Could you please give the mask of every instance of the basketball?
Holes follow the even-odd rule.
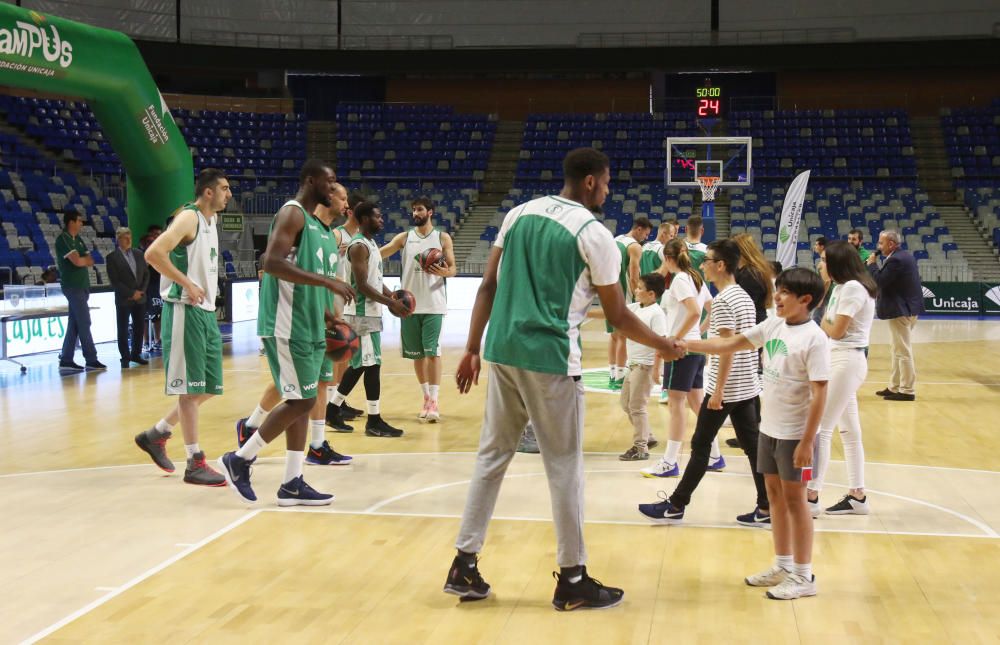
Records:
[[[414,313],[416,306],[416,300],[413,294],[407,290],[401,289],[393,292],[393,299],[401,301],[408,309],[409,313]]]
[[[426,271],[435,265],[444,265],[444,260],[442,251],[436,248],[432,248],[424,253],[418,255],[418,261],[422,269]]]
[[[359,338],[353,329],[345,323],[339,321],[326,330],[326,357],[335,362],[342,360],[346,355],[353,356],[355,352],[359,349],[360,343]]]

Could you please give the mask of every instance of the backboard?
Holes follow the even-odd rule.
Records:
[[[752,181],[751,170],[752,137],[668,137],[666,141],[667,153],[667,164],[666,179],[669,186],[700,186],[696,178],[707,175],[721,177],[718,183],[720,187],[750,186]]]

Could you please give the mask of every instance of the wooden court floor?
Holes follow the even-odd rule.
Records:
[[[326,435],[338,450],[355,456],[355,464],[345,468],[307,467],[306,478],[317,488],[337,495],[332,507],[280,511],[272,499],[283,471],[283,443],[269,447],[254,470],[259,503],[246,508],[226,489],[198,489],[157,471],[132,444],[132,436],[159,418],[167,404],[160,365],[59,378],[47,358],[32,359],[27,376],[0,364],[0,558],[0,642],[194,642],[495,643],[858,642],[1000,642],[1000,442],[997,431],[1000,408],[1000,325],[980,321],[919,321],[917,329],[918,397],[915,403],[886,402],[874,396],[888,375],[886,329],[876,325],[868,379],[860,394],[872,514],[865,517],[822,517],[816,521],[817,597],[790,602],[767,601],[741,578],[771,561],[770,534],[736,526],[732,517],[753,507],[748,464],[735,450],[723,449],[730,467],[705,477],[681,527],[651,527],[634,509],[677,483],[639,478],[636,464],[617,461],[632,433],[614,395],[588,391],[585,444],[587,541],[592,575],[626,590],[624,605],[607,611],[561,614],[551,609],[555,543],[541,458],[518,454],[510,468],[482,556],[481,569],[496,593],[486,601],[465,604],[441,592],[478,442],[485,388],[460,397],[447,377],[442,390],[442,424],[418,424],[419,387],[388,333],[383,383],[383,414],[407,433],[400,439],[367,438],[362,433]],[[211,460],[234,445],[233,422],[252,410],[268,378],[249,325],[236,326],[225,360],[225,394],[203,407],[201,443]],[[834,461],[822,502],[832,504],[847,490],[839,439],[834,439]],[[590,369],[605,366],[606,341],[595,322],[585,332],[585,363]],[[446,330],[445,373],[454,372],[465,323],[456,318]],[[650,401],[653,428],[663,435],[668,410]],[[170,444],[171,456],[182,465],[183,447],[178,435]],[[111,346],[102,346],[102,360],[116,366]]]

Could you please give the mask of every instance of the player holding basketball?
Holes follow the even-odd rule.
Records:
[[[564,159],[564,188],[559,195],[539,198],[513,208],[505,218],[489,259],[473,310],[467,347],[455,374],[460,393],[466,393],[478,380],[481,368],[480,345],[488,322],[485,357],[491,364],[479,449],[456,546],[458,551],[450,567],[443,591],[471,600],[488,597],[490,589],[478,570],[478,557],[503,479],[529,417],[533,423],[547,476],[558,543],[557,557],[560,568],[553,604],[559,610],[615,606],[622,600],[623,590],[603,585],[588,575],[583,537],[583,386],[581,380],[580,328],[596,291],[607,317],[626,337],[656,349],[669,361],[682,355],[675,340],[656,335],[627,308],[619,281],[621,254],[607,229],[586,209],[605,201],[610,177],[608,156],[589,147],[570,151]]]
[[[316,402],[318,384],[326,348],[325,340],[326,324],[333,321],[328,290],[350,302],[355,292],[345,283],[332,277],[333,245],[322,236],[330,237],[329,227],[313,214],[318,204],[331,207],[336,180],[333,169],[319,160],[309,160],[301,167],[299,192],[277,212],[272,223],[267,247],[262,257],[262,266],[265,272],[261,286],[258,328],[275,384],[283,399],[237,452],[228,452],[219,459],[226,481],[243,501],[252,504],[257,498],[250,481],[250,464],[262,449],[282,433],[286,434],[285,474],[277,494],[277,503],[281,506],[303,505],[314,506],[331,504],[334,495],[318,492],[305,482],[302,473],[310,413]]]
[[[166,230],[146,249],[145,260],[161,274],[160,286],[163,303],[162,341],[166,376],[166,395],[178,395],[178,403],[152,428],[136,435],[135,442],[164,471],[173,473],[174,467],[164,448],[174,425],[181,422],[188,460],[183,481],[197,485],[224,486],[223,476],[208,466],[198,442],[198,415],[200,405],[212,397],[223,394],[222,341],[215,315],[215,303],[218,287],[218,250],[217,213],[224,210],[231,196],[228,180],[222,170],[204,169],[199,174],[195,184],[196,201],[183,206]]]
[[[384,226],[380,209],[371,202],[362,202],[355,207],[354,214],[359,225],[359,233],[349,242],[347,254],[350,265],[350,283],[358,292],[356,304],[345,311],[345,317],[360,338],[361,348],[350,360],[350,366],[344,374],[331,402],[335,408],[339,407],[363,375],[366,395],[367,414],[365,435],[376,437],[400,437],[404,431],[389,424],[380,415],[380,389],[382,306],[388,307],[391,313],[402,319],[411,314],[404,303],[395,299],[383,282],[383,266],[381,254],[374,237]]]
[[[619,282],[626,304],[632,302],[632,295],[639,286],[640,264],[643,243],[653,228],[648,218],[640,216],[633,220],[633,226],[629,233],[618,236],[614,240],[620,252],[620,265]],[[622,388],[625,379],[627,354],[626,345],[626,337],[615,329],[609,320],[606,324],[606,331],[611,335],[608,354],[609,366],[609,389],[618,390]]]
[[[351,463],[352,457],[336,452],[325,439],[325,415],[327,404],[327,392],[333,387],[334,365],[330,359],[324,356],[314,407],[310,413],[310,436],[309,449],[306,455],[306,463],[318,465],[345,465]],[[242,447],[272,409],[281,402],[281,394],[272,381],[267,387],[253,413],[248,417],[236,422],[237,446]],[[325,231],[321,230],[319,234],[322,252],[327,259],[326,269],[328,277],[338,280],[339,248],[341,241],[341,229],[332,229]],[[331,205],[328,207],[318,203],[313,214],[329,229],[333,221],[347,209],[347,190],[337,182],[331,195]],[[331,291],[323,290],[327,301],[324,310],[324,323],[327,310],[339,316],[343,307]]]
[[[445,279],[457,275],[452,238],[448,233],[437,230],[433,225],[434,203],[427,197],[419,197],[411,202],[414,227],[407,232],[398,234],[379,251],[383,260],[402,250],[402,288],[413,293],[417,304],[414,314],[401,321],[402,356],[413,361],[416,377],[423,391],[423,406],[418,418],[433,423],[440,419],[438,397],[441,378],[440,339],[443,318],[447,311],[447,295]],[[436,264],[424,269],[417,258],[434,249],[442,254],[443,264]]]

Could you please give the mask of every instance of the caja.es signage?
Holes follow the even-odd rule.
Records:
[[[0,27],[0,54],[16,55],[29,59],[34,58],[38,52],[44,60],[50,63],[58,63],[61,68],[68,68],[73,62],[73,48],[71,42],[62,38],[55,25],[50,25],[46,29],[44,16],[35,12],[30,12],[36,25],[18,20],[13,28]]]

